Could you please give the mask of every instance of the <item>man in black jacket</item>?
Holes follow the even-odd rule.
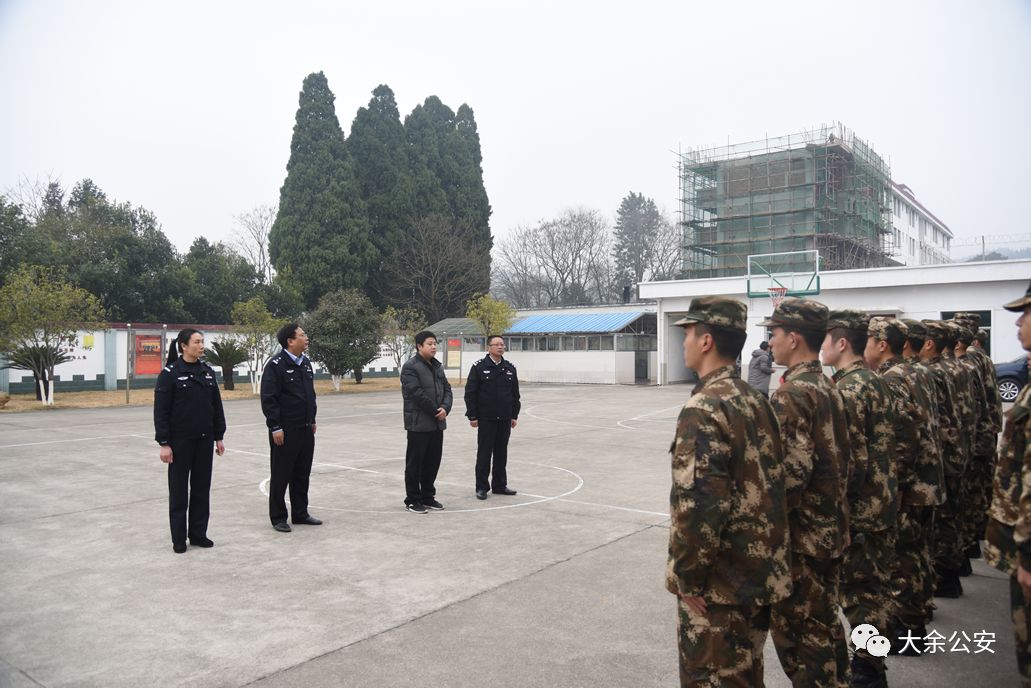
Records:
[[[314,437],[316,430],[316,398],[313,381],[314,375],[310,361],[304,354],[308,346],[308,336],[295,322],[282,326],[276,337],[284,349],[265,365],[261,383],[261,405],[268,429],[271,454],[271,478],[269,484],[269,513],[274,529],[280,532],[290,532],[284,495],[289,488],[293,524],[321,525],[322,521],[308,514],[308,490],[314,450]]]
[[[421,331],[415,337],[417,353],[403,365],[400,376],[402,389],[404,426],[407,432],[405,476],[406,493],[405,504],[408,511],[418,514],[427,514],[427,508],[438,510],[445,508],[435,498],[435,482],[442,456],[443,431],[446,427],[446,418],[452,407],[453,398],[451,388],[441,364],[436,358],[436,337],[431,331]]]
[[[488,356],[474,364],[470,370],[465,389],[466,414],[472,427],[477,428],[477,455],[475,473],[477,499],[486,500],[489,488],[496,494],[515,495],[516,491],[508,488],[506,467],[508,444],[512,429],[516,428],[518,415],[521,406],[517,375],[515,366],[503,358],[505,347],[503,338],[493,334],[487,338]],[[488,482],[493,454],[493,482]]]

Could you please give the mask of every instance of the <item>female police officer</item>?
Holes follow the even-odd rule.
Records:
[[[224,452],[223,438],[226,428],[223,407],[214,371],[200,359],[204,351],[204,335],[191,327],[180,331],[170,349],[167,363],[159,375],[155,390],[154,417],[156,441],[160,444],[160,460],[168,465],[169,511],[173,550],[177,553],[185,553],[187,537],[194,546],[212,547],[214,543],[206,536],[209,513],[209,498],[214,444],[220,457]]]

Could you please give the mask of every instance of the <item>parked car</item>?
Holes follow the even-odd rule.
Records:
[[[999,391],[1001,398],[1004,402],[1014,402],[1021,390],[1028,382],[1028,356],[1022,356],[1009,362],[995,364]]]

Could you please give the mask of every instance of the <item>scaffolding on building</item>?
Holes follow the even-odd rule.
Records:
[[[678,163],[684,248],[683,277],[688,279],[745,275],[748,255],[818,249],[823,270],[875,267],[898,264],[891,259],[893,234],[890,213],[890,173],[888,165],[872,148],[839,122],[800,133],[765,140],[689,150],[680,154]]]

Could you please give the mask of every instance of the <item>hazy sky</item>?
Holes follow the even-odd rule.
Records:
[[[465,101],[474,109],[480,133],[495,236],[582,204],[612,216],[627,190],[652,196],[672,214],[677,208],[676,149],[683,147],[760,139],[841,120],[891,162],[892,173],[959,236],[1028,232],[1027,207],[1031,183],[1031,4],[1026,0],[851,2],[489,2],[103,2],[0,1],[0,192],[27,178],[58,177],[67,188],[83,177],[93,178],[111,197],[155,211],[170,239],[182,250],[198,235],[217,240],[232,235],[235,215],[279,199],[302,79],[313,70],[326,72],[345,134],[356,111],[380,82],[393,88],[403,117],[428,95],[437,95],[453,109]]]

